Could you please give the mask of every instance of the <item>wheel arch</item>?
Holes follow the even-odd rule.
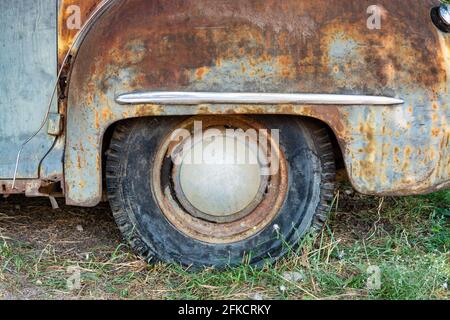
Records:
[[[330,125],[320,119],[307,116],[302,116],[292,115],[292,117],[302,118],[306,120],[315,123],[319,127],[326,129],[330,139],[332,145],[336,167],[336,171],[343,173],[339,179],[348,181],[348,176],[346,172],[346,167],[345,162],[343,156],[342,147],[334,131]],[[118,125],[123,124],[129,121],[133,121],[140,118],[132,118],[126,119],[119,120],[111,124],[105,131],[102,138],[102,145],[101,149],[102,161],[102,182],[105,183],[106,171],[105,162],[107,154],[108,149],[112,139],[115,129]],[[104,191],[105,188],[103,184],[102,190]],[[268,117],[273,115],[266,114]],[[187,117],[182,115],[178,117]]]

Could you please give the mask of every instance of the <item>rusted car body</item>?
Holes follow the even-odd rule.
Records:
[[[406,195],[427,193],[450,187],[450,113],[449,100],[450,78],[450,36],[433,23],[431,11],[440,5],[439,0],[379,0],[381,28],[368,28],[371,1],[361,0],[245,0],[78,0],[10,1],[1,2],[2,34],[7,27],[19,28],[13,15],[21,11],[32,21],[15,31],[40,43],[27,47],[20,44],[21,39],[8,32],[0,37],[7,44],[1,48],[0,155],[0,194],[51,195],[59,189],[69,205],[94,206],[101,201],[104,190],[104,154],[110,128],[125,119],[155,116],[228,115],[288,115],[318,119],[334,134],[335,149],[341,154],[349,180],[358,192],[376,195]],[[373,105],[342,103],[292,103],[282,100],[278,103],[238,103],[202,101],[186,104],[145,102],[121,103],[119,96],[136,92],[187,92],[313,94],[358,95],[395,98],[398,103]],[[67,22],[74,14],[73,5],[80,9],[81,29],[69,29]],[[24,146],[20,158],[16,158],[22,144],[38,131],[42,119],[46,125]],[[53,101],[48,106],[54,83],[58,83]],[[6,50],[20,50],[14,53],[2,54]]]
[[[11,190],[14,160],[1,171],[2,193],[23,192],[39,184],[57,181],[63,182],[68,203],[75,205],[95,205],[101,200],[102,184],[102,141],[104,132],[113,123],[125,118],[155,115],[226,114],[234,113],[293,114],[317,118],[328,124],[335,134],[344,157],[349,178],[357,191],[380,195],[401,195],[425,193],[448,187],[450,174],[448,97],[450,64],[449,37],[434,26],[430,18],[430,10],[439,5],[438,1],[409,1],[407,6],[401,1],[379,1],[384,10],[382,29],[369,31],[366,25],[368,1],[122,1],[74,1],[60,2],[58,30],[58,65],[62,64],[79,30],[68,30],[65,21],[72,12],[66,10],[73,4],[80,6],[83,22],[88,22],[65,68],[63,76],[68,96],[60,99],[54,111],[64,116],[66,126],[53,145],[48,146],[50,153],[33,159],[23,158],[17,178],[16,189]],[[249,105],[203,105],[186,107],[155,105],[122,106],[114,101],[116,94],[142,89],[157,90],[281,92],[348,93],[398,96],[406,101],[402,106],[373,107],[286,105],[261,106]],[[2,112],[2,136],[13,133],[19,121],[11,118],[7,107]],[[43,97],[49,99],[50,91]],[[62,158],[64,148],[67,154]]]

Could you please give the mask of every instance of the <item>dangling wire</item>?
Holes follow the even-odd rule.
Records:
[[[70,53],[73,47],[71,47],[64,59],[59,70],[55,85],[54,85],[52,93],[46,112],[45,116],[38,130],[34,133],[26,140],[22,144],[17,155],[16,160],[14,174],[13,178],[12,189],[15,189],[15,185],[20,159],[22,153],[24,148],[31,140],[37,136],[44,127],[47,122],[49,117],[52,104],[55,96],[62,72],[67,61],[70,56]]]

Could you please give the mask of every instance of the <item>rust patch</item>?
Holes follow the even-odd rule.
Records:
[[[204,75],[208,73],[209,72],[209,68],[205,67],[200,67],[202,68],[197,69],[196,74],[195,72],[197,79],[198,80],[202,80]]]
[[[73,42],[76,35],[79,30],[75,29],[69,29],[67,23],[68,20],[73,13],[73,12],[69,10],[70,6],[77,5],[80,9],[80,13],[81,25],[82,27],[91,14],[95,9],[103,0],[63,0],[59,2],[61,2],[59,15],[58,18],[58,65],[61,65],[67,53]]]

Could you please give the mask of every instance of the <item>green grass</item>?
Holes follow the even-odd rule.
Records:
[[[289,256],[272,266],[257,269],[247,265],[223,271],[210,269],[195,273],[175,265],[147,265],[132,254],[126,246],[121,245],[114,249],[106,247],[92,248],[87,258],[59,252],[57,244],[47,245],[44,250],[37,250],[35,246],[5,238],[0,241],[0,296],[8,292],[14,297],[23,298],[23,292],[35,292],[33,298],[104,299],[108,298],[127,299],[349,299],[449,299],[447,286],[450,275],[449,251],[450,245],[450,191],[443,191],[432,195],[401,198],[378,198],[355,195],[351,197],[338,196],[328,225],[319,235],[306,237],[300,249],[290,252]],[[81,290],[67,290],[67,268],[71,266],[78,266],[81,270]],[[369,266],[378,266],[381,272],[381,289],[368,290],[367,283]],[[294,272],[303,278],[295,283],[284,278],[286,272]]]

